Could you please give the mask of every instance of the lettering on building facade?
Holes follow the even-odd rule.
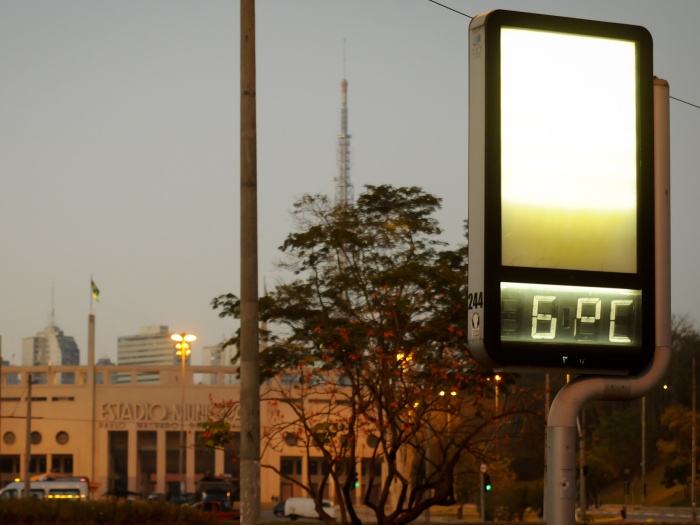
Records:
[[[207,403],[186,403],[184,407],[179,404],[125,402],[121,403],[102,403],[100,412],[101,416],[100,428],[115,429],[125,429],[127,423],[136,423],[139,429],[179,429],[183,420],[189,428],[195,428],[197,423],[206,421],[209,417],[211,405]],[[239,420],[237,416],[228,421],[233,429],[239,427]]]

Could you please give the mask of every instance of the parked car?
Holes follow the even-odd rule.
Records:
[[[286,500],[285,505],[285,510],[284,515],[288,517],[293,521],[301,517],[306,518],[321,518],[315,507],[315,501],[311,498],[305,498],[293,497]],[[332,518],[336,516],[336,508],[327,500],[323,500],[322,505],[325,512]]]
[[[166,502],[181,505],[187,505],[192,501],[190,497],[186,494],[170,492],[171,493],[166,494]]]
[[[223,502],[216,500],[211,500],[209,501],[201,501],[193,504],[191,507],[199,510],[204,513],[212,516],[218,520],[240,520],[240,510],[227,506]]]
[[[285,500],[281,500],[277,502],[273,508],[273,514],[276,516],[280,517],[284,516],[285,508]]]
[[[156,503],[160,502],[164,502],[166,499],[166,495],[162,493],[158,493],[154,492],[154,493],[149,494],[146,499],[147,502]]]

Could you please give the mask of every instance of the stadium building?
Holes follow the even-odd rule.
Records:
[[[207,475],[222,475],[238,480],[239,439],[223,450],[215,450],[198,445],[199,423],[207,420],[213,403],[224,400],[238,400],[237,368],[232,366],[188,366],[183,377],[180,366],[112,365],[63,366],[5,366],[0,367],[0,487],[24,475],[25,462],[29,458],[29,474],[57,473],[76,476],[87,476],[91,479],[95,498],[107,493],[134,493],[145,497],[153,493],[180,493],[181,482],[186,493],[194,493],[197,481]],[[324,472],[323,461],[292,440],[275,447],[265,447],[261,463],[272,466],[292,478],[318,484]],[[261,502],[272,502],[294,496],[306,496],[300,488],[271,469],[261,468]],[[272,411],[261,404],[261,429],[271,424]],[[182,430],[185,444],[180,467],[180,439]],[[369,474],[362,463],[361,487]],[[234,431],[240,428],[238,420],[232,418],[229,422]],[[356,498],[363,496],[358,486]],[[328,486],[329,497],[334,489]]]

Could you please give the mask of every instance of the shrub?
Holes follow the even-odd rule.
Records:
[[[54,501],[31,499],[14,499],[0,502],[0,523],[18,525],[131,525],[135,523],[143,525],[209,525],[214,522],[212,517],[204,515],[195,509],[163,503],[154,504],[142,502],[113,502],[101,501],[79,502]]]

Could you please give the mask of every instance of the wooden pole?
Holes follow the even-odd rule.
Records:
[[[697,519],[696,494],[696,472],[697,468],[696,447],[696,360],[695,355],[693,355],[692,362],[692,407],[691,430],[691,521],[695,523]]]
[[[241,498],[241,525],[257,525],[260,521],[260,412],[258,304],[257,201],[257,152],[255,30],[255,0],[241,0],[241,115],[241,149],[240,153],[241,203],[241,280],[240,351],[241,359],[240,374],[241,378],[240,395],[241,435],[240,476]]]
[[[25,460],[23,468],[24,494],[25,499],[31,497],[30,486],[30,473],[31,451],[31,424],[32,412],[31,408],[32,404],[32,376],[30,372],[27,376],[27,402],[25,431]]]
[[[642,436],[641,449],[641,462],[642,484],[642,506],[646,506],[646,396],[642,397],[641,411],[642,409],[641,418]]]

